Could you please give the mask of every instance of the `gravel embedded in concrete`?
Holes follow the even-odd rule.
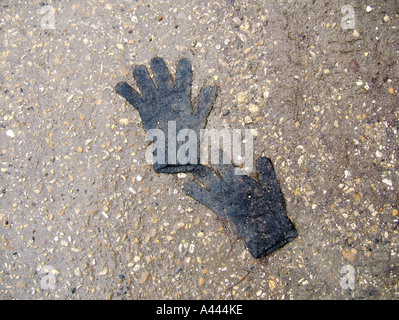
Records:
[[[348,3],[340,1],[207,1],[76,1],[39,1],[5,0],[0,5],[0,299],[398,299],[398,292],[398,93],[399,89],[398,46],[399,9],[395,1],[372,1],[353,7],[355,14],[354,26],[342,19],[351,12],[340,9]],[[287,211],[300,236],[288,245],[263,259],[255,260],[225,222],[217,219],[214,213],[185,195],[183,185],[193,176],[156,174],[145,159],[148,145],[139,113],[113,91],[117,82],[126,81],[134,85],[131,68],[139,63],[147,66],[154,56],[163,57],[174,75],[177,61],[184,56],[193,63],[193,98],[204,85],[218,85],[220,91],[206,128],[255,129],[254,159],[264,156],[271,158],[287,204]],[[353,271],[354,281],[352,289],[344,280]]]

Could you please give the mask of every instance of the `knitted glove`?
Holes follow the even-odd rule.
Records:
[[[271,161],[264,157],[257,160],[258,182],[246,176],[234,174],[234,166],[230,164],[222,164],[215,166],[219,170],[220,178],[208,167],[199,165],[193,173],[194,177],[203,187],[194,182],[187,183],[184,187],[186,194],[213,210],[218,216],[224,219],[228,219],[235,225],[238,235],[243,238],[251,254],[256,258],[266,255],[283,246],[297,237],[297,232],[294,226],[286,214],[285,203],[275,175]]]
[[[211,86],[202,88],[193,107],[191,99],[192,68],[190,62],[184,58],[179,61],[177,66],[175,84],[171,78],[163,58],[152,58],[151,63],[151,68],[155,84],[145,67],[140,65],[134,68],[133,74],[141,93],[136,92],[127,82],[119,83],[116,87],[116,91],[138,110],[146,132],[152,129],[159,129],[163,131],[165,138],[165,145],[163,149],[154,150],[154,170],[159,173],[175,173],[192,171],[199,163],[199,144],[200,130],[205,127],[206,120],[212,108],[216,98],[216,88]],[[168,140],[170,136],[168,133],[171,128],[178,134],[182,129],[188,129],[195,133],[195,157],[179,157],[178,151],[185,141]]]

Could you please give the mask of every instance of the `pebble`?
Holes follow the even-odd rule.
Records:
[[[242,25],[240,25],[239,29],[242,31],[248,31],[250,27],[250,23],[248,22],[243,23]]]
[[[128,125],[129,123],[129,119],[127,118],[123,118],[119,120],[119,123],[123,125]]]
[[[130,73],[128,68],[124,66],[122,66],[117,69],[120,74],[122,77],[126,77],[129,76],[129,72]]]
[[[269,284],[268,282],[270,290],[272,290],[272,291],[277,288],[276,282],[273,280],[269,280]]]
[[[142,273],[140,277],[140,281],[139,279],[140,284],[144,284],[147,280],[149,276],[149,271],[146,271],[142,272]]]
[[[15,134],[13,130],[7,130],[6,133],[6,135],[12,138],[16,137],[15,136]]]
[[[105,267],[98,273],[98,276],[102,276],[107,275],[108,271],[108,269],[109,268]]]
[[[250,116],[246,116],[244,119],[244,123],[246,124],[250,124],[254,122],[253,121],[251,117]]]
[[[101,211],[101,215],[102,214],[104,218],[108,219],[109,217],[109,216],[105,211]]]
[[[238,17],[234,17],[232,20],[234,24],[235,27],[239,27],[241,23],[241,19]]]
[[[239,104],[241,104],[245,102],[247,98],[247,94],[243,92],[240,92],[237,96],[237,100]]]
[[[38,186],[39,187],[33,190],[35,192],[33,193],[40,194],[43,189],[43,184],[41,184]]]
[[[27,282],[24,280],[19,280],[16,284],[16,288],[22,290],[26,288],[27,286]]]
[[[391,179],[384,179],[381,181],[389,186],[393,186],[393,183]]]
[[[343,255],[345,259],[351,262],[353,262],[355,260],[355,256],[357,252],[356,249],[352,248],[352,249],[347,248],[342,251],[342,255]]]
[[[250,104],[248,107],[248,110],[252,113],[256,114],[259,113],[259,108],[258,106],[254,104]]]

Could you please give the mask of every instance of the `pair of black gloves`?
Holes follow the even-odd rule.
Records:
[[[191,172],[198,183],[192,182],[187,183],[184,187],[186,194],[213,210],[220,218],[229,220],[234,224],[238,235],[243,238],[251,254],[257,259],[276,250],[297,237],[297,231],[287,215],[283,196],[279,187],[271,161],[266,157],[259,158],[256,165],[259,181],[254,180],[244,175],[235,175],[233,164],[223,164],[215,165],[219,176],[209,167],[201,165],[199,161],[181,164],[168,159],[163,163],[153,163],[154,170],[159,173],[168,173]],[[151,78],[146,68],[140,65],[134,68],[133,74],[141,94],[136,91],[128,83],[119,83],[116,87],[116,91],[138,110],[146,131],[153,129],[159,129],[167,132],[168,121],[175,121],[177,133],[182,129],[191,129],[199,136],[200,129],[205,127],[206,120],[213,106],[217,95],[216,88],[210,86],[202,88],[193,107],[191,100],[192,66],[190,62],[183,58],[177,64],[175,83],[172,80],[164,60],[160,58],[153,58],[151,62],[151,69],[155,83]],[[166,141],[165,152],[168,155],[168,141]]]

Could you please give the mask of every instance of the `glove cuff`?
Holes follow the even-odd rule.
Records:
[[[184,143],[182,142],[176,142],[170,143],[169,140],[166,140],[165,149],[160,151],[164,153],[164,157],[161,162],[160,164],[156,159],[154,152],[154,159],[153,167],[155,172],[159,173],[174,174],[179,173],[190,172],[197,168],[200,162],[199,155],[199,144],[197,140],[193,140],[192,150],[190,150],[192,156],[181,155],[180,149]],[[172,150],[172,154],[169,154],[170,149]]]
[[[153,167],[155,172],[159,173],[174,174],[179,173],[190,172],[194,170],[199,165],[193,164],[188,164],[184,165],[176,164],[159,164],[157,163],[153,165]]]

